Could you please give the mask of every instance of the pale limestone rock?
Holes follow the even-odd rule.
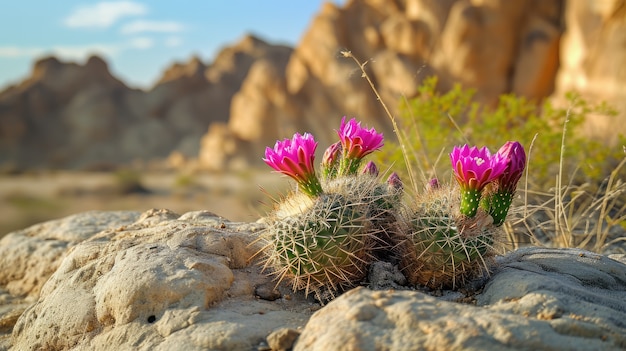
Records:
[[[262,223],[233,223],[206,211],[189,212],[181,216],[167,210],[151,210],[141,214],[134,212],[88,212],[41,224],[7,235],[0,243],[3,267],[0,285],[0,350],[56,349],[61,350],[99,350],[122,349],[151,350],[223,350],[289,348],[295,342],[294,350],[362,349],[415,350],[529,349],[538,350],[613,350],[626,347],[626,255],[614,255],[609,258],[582,250],[525,248],[500,257],[491,277],[474,291],[445,292],[438,298],[415,291],[353,289],[322,308],[280,285],[278,298],[271,301],[256,298],[256,288],[273,284],[252,258],[259,249],[257,233],[265,227]],[[372,268],[370,281],[377,280],[377,288],[392,287],[403,289],[404,280],[394,266],[382,264]],[[52,265],[54,269],[42,270],[44,264]],[[43,255],[52,247],[55,255]]]
[[[321,350],[342,349],[375,350],[615,350],[626,348],[626,265],[603,256],[580,250],[527,248],[510,253],[501,259],[500,265],[481,293],[475,296],[476,306],[441,300],[419,292],[403,291],[373,291],[362,288],[355,289],[341,296],[313,315],[301,334],[294,350]]]
[[[71,247],[89,238],[97,233],[108,229],[110,230],[134,222],[140,215],[136,212],[88,212],[67,217],[63,219],[41,223],[22,230],[11,233],[2,238],[0,248],[0,266],[9,268],[0,270],[0,285],[6,288],[8,292],[14,295],[23,295],[38,296],[42,286],[53,272],[57,269],[66,251]]]
[[[90,212],[47,223],[10,234],[2,240],[1,248],[6,249],[5,255],[17,262],[16,254],[25,254],[22,258],[29,267],[53,263],[50,270],[57,270],[48,278],[50,271],[27,270],[22,278],[12,272],[24,271],[21,265],[5,270],[1,288],[10,287],[18,294],[14,286],[25,286],[24,281],[41,281],[43,285],[39,295],[31,292],[32,298],[21,300],[1,290],[0,299],[12,304],[10,310],[0,309],[0,351],[10,345],[15,349],[103,350],[132,348],[141,350],[198,349],[252,349],[262,344],[267,336],[275,329],[301,327],[310,314],[309,305],[302,298],[280,299],[272,303],[255,299],[255,286],[269,283],[269,279],[251,259],[259,250],[255,233],[264,227],[260,224],[233,223],[204,211],[191,212],[180,216],[168,210],[151,210],[142,214]],[[39,251],[50,250],[47,241],[54,242],[53,238],[66,240],[72,244],[59,245],[53,258],[28,255],[19,249],[21,241],[32,242],[31,246],[40,246]]]
[[[585,128],[588,135],[604,142],[615,143],[619,133],[626,134],[626,89],[624,83],[626,79],[626,51],[624,43],[626,42],[626,0],[580,1],[571,0],[566,3],[564,17],[566,28],[560,47],[560,67],[556,81],[555,97],[559,98],[569,91],[577,91],[586,99],[597,103],[605,101],[618,110],[619,116],[615,119],[605,115],[598,115],[588,119]]]

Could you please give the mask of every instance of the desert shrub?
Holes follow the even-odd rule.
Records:
[[[502,95],[493,107],[473,101],[474,91],[457,85],[446,93],[436,92],[437,78],[431,76],[420,86],[416,97],[402,102],[397,120],[400,144],[389,142],[379,155],[379,162],[387,165],[402,175],[402,179],[412,179],[414,191],[419,192],[430,178],[437,177],[445,181],[452,181],[448,154],[454,145],[468,144],[488,147],[494,152],[507,140],[519,141],[526,147],[528,155],[528,171],[515,202],[518,209],[512,215],[506,229],[514,247],[528,243],[559,247],[578,247],[600,252],[616,251],[614,245],[624,243],[624,229],[626,225],[626,153],[626,137],[620,135],[618,146],[612,147],[600,141],[587,138],[582,128],[586,119],[598,114],[615,116],[616,112],[605,104],[592,105],[574,93],[567,94],[567,108],[554,106],[549,100],[539,103],[511,94]]]
[[[197,185],[197,181],[194,174],[188,173],[179,173],[176,177],[174,181],[174,187],[177,188],[190,188]]]
[[[114,189],[115,192],[122,195],[126,195],[136,193],[149,193],[148,189],[143,185],[142,181],[142,177],[141,173],[135,170],[131,169],[123,169],[118,170],[113,173]]]
[[[560,171],[564,174],[575,175],[576,179],[568,180],[578,184],[589,182],[599,184],[618,164],[625,155],[621,147],[611,148],[598,141],[589,139],[582,135],[581,128],[588,115],[599,113],[614,116],[616,112],[604,104],[592,105],[574,93],[567,94],[568,108],[557,107],[548,101],[539,103],[511,94],[501,95],[495,107],[481,104],[473,100],[475,92],[471,89],[465,89],[458,85],[446,93],[436,91],[437,77],[431,77],[424,80],[415,98],[402,101],[397,121],[403,134],[410,165],[417,172],[416,177],[419,182],[439,175],[448,177],[449,163],[447,152],[455,145],[467,144],[490,147],[494,153],[507,139],[521,142],[527,149],[531,146],[529,182],[539,188],[546,188],[554,184],[555,176]],[[386,164],[393,164],[393,168],[408,174],[400,147],[388,141],[388,145],[379,156],[379,161]],[[626,142],[622,135],[620,141]]]

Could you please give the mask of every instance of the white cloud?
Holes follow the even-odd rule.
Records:
[[[176,33],[181,32],[185,30],[185,26],[179,22],[171,21],[156,21],[140,20],[136,20],[123,26],[120,31],[123,34],[134,34],[144,32]]]
[[[122,49],[120,46],[112,44],[89,44],[91,45],[79,46],[57,46],[53,47],[48,50],[45,50],[46,53],[51,54],[59,58],[69,60],[83,60],[92,55],[97,55],[111,57],[117,55]]]
[[[150,38],[146,37],[137,37],[132,39],[128,42],[128,46],[131,48],[136,49],[148,49],[154,46],[154,40]]]
[[[166,47],[176,47],[181,46],[183,41],[180,37],[176,36],[170,36],[166,38],[164,43]]]
[[[0,57],[5,58],[33,57],[41,54],[46,50],[39,48],[26,48],[11,46],[6,47],[0,47]]]
[[[93,5],[82,6],[75,9],[69,16],[65,18],[64,22],[66,26],[74,28],[83,27],[90,27],[105,28],[109,27],[122,18],[128,16],[145,15],[148,11],[147,7],[143,4],[131,1],[112,1],[110,2],[99,2]]]
[[[5,58],[33,58],[48,55],[53,55],[63,59],[74,60],[78,60],[86,58],[94,54],[109,56],[114,56],[120,52],[123,48],[121,46],[112,44],[89,44],[91,45],[77,46],[66,46],[62,45],[49,47],[50,48],[34,47],[0,47],[0,57]],[[130,47],[134,47],[133,45],[129,45]]]

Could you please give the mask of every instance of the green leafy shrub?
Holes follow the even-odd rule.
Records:
[[[501,95],[495,107],[474,102],[474,89],[463,89],[459,84],[446,93],[436,92],[437,77],[429,77],[419,87],[417,97],[401,102],[398,120],[410,158],[409,162],[414,171],[422,171],[416,176],[426,180],[437,175],[448,174],[449,165],[447,152],[452,146],[466,143],[474,145],[498,145],[507,140],[518,140],[527,148],[531,146],[529,182],[539,187],[545,187],[553,183],[559,170],[565,174],[575,174],[577,178],[569,180],[580,184],[587,182],[598,184],[612,171],[624,156],[622,148],[610,148],[600,142],[584,137],[580,132],[587,115],[597,113],[614,116],[616,112],[604,104],[591,105],[575,94],[567,94],[568,108],[556,107],[547,100],[541,104],[513,94]],[[386,143],[392,147],[386,147],[379,156],[379,162],[393,165],[399,172],[405,165],[400,145]],[[626,138],[620,135],[620,141],[626,142]]]
[[[135,170],[131,169],[120,169],[112,174],[114,183],[114,191],[119,194],[125,195],[137,193],[140,194],[147,193],[150,191],[142,184],[142,177],[141,173]]]

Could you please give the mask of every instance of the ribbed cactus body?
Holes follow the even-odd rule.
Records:
[[[466,282],[486,270],[494,255],[494,244],[500,234],[496,227],[492,223],[492,218],[480,208],[472,219],[460,213],[459,206],[461,199],[458,189],[442,188],[431,191],[407,212],[405,224],[406,240],[400,247],[402,252],[401,268],[411,283],[427,286],[434,289],[447,288],[460,288]]]
[[[382,250],[389,250],[396,244],[388,230],[394,226],[396,221],[395,211],[400,204],[400,193],[381,182],[377,177],[366,174],[352,176],[340,177],[323,182],[324,193],[314,197],[299,193],[294,194],[278,204],[276,209],[268,218],[268,226],[265,236],[267,243],[265,250],[266,256],[265,266],[270,268],[277,279],[290,281],[294,290],[305,290],[306,294],[313,292],[328,291],[332,294],[344,288],[357,285],[365,278],[368,266]]]
[[[371,223],[365,215],[367,208],[363,203],[355,202],[343,194],[332,193],[321,195],[313,199],[296,196],[281,204],[269,222],[267,233],[268,244],[266,266],[272,267],[278,279],[287,279],[291,281],[294,290],[305,290],[306,294],[313,292],[317,293],[322,289],[334,292],[342,288],[355,285],[364,278],[371,259],[371,251],[374,243],[370,235]]]
[[[326,183],[322,186],[330,192],[338,192],[350,197],[352,201],[362,203],[365,207],[365,214],[371,224],[370,234],[375,241],[375,244],[372,252],[374,257],[380,260],[394,261],[397,255],[393,248],[397,246],[400,241],[398,235],[399,231],[397,227],[398,217],[398,211],[402,206],[401,202],[403,193],[401,189],[395,188],[386,183],[380,181],[378,177],[365,174],[355,176],[341,177]]]

